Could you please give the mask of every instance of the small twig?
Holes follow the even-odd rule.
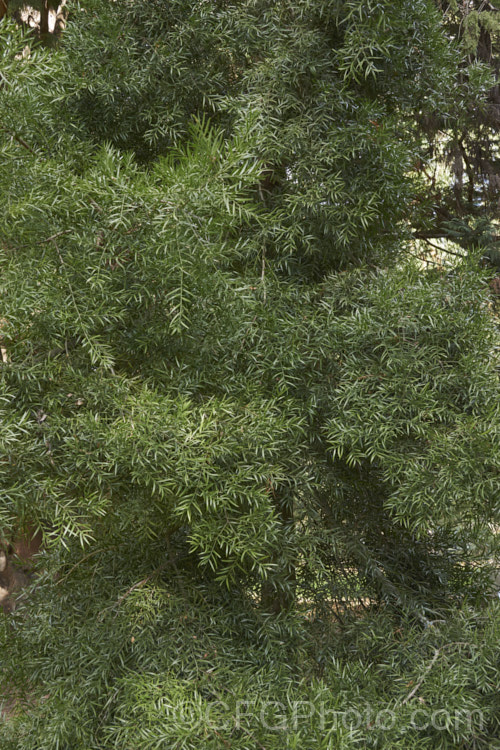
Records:
[[[378,379],[387,377],[385,373],[373,373],[365,375],[355,378],[356,381],[361,381],[366,380],[370,378],[378,378]]]
[[[421,257],[418,255],[414,253],[409,252],[409,254],[419,260],[419,261],[440,266],[443,265],[438,261],[434,261],[436,260]]]
[[[69,229],[65,230],[63,230],[56,233],[47,238],[40,241],[39,244],[42,244],[50,242],[54,240],[60,236],[67,234],[72,231]]]
[[[159,569],[157,569],[151,574],[146,577],[140,581],[131,586],[117,601],[117,607],[119,607],[123,600],[131,594],[135,589],[142,587],[146,583],[156,574]],[[116,617],[118,613],[116,613],[115,616]]]
[[[98,549],[89,553],[82,558],[70,568],[69,572],[62,578],[57,581],[56,585],[59,585],[66,580],[77,567],[87,559],[103,550]]]
[[[130,587],[116,602],[116,606],[119,607],[124,600],[135,590],[141,587],[154,577],[160,572],[166,568],[171,565],[175,566],[178,561],[189,556],[187,555],[179,555],[174,558],[165,562],[157,568],[151,573],[140,581],[137,582]],[[118,612],[115,613],[115,619],[118,614]]]
[[[36,244],[38,245],[48,243],[56,239],[60,236],[70,233],[72,230],[68,228],[67,230],[63,230],[56,233],[45,239],[39,240]],[[17,245],[16,243],[15,248],[16,250],[20,250],[32,247],[34,243],[26,243],[28,244]]]
[[[61,264],[66,271],[66,265],[56,242],[55,242],[53,238],[52,241]],[[74,298],[73,291],[71,285],[70,286],[70,291],[74,301]],[[68,280],[68,285],[69,283],[69,278]]]
[[[0,125],[0,128],[14,139],[18,143],[24,148],[30,152],[33,156],[38,156],[37,152],[20,136],[3,125]]]
[[[403,700],[401,705],[404,705],[411,700],[411,699],[416,693],[423,683],[428,673],[437,660],[440,653],[440,649],[435,649],[434,655],[431,661],[427,667],[422,677],[415,686],[405,699]]]
[[[440,653],[448,646],[470,646],[470,644],[466,642],[451,642],[446,644],[439,648],[436,648],[433,657],[431,661],[426,668],[421,678],[406,698],[402,701],[401,705],[405,705],[407,703],[412,699],[423,683],[426,678],[428,673],[436,662]]]
[[[430,246],[439,251],[444,253],[453,255],[457,257],[464,258],[466,257],[466,255],[461,253],[456,252],[444,247],[442,247],[432,242],[428,239],[427,238],[423,238],[424,241]]]

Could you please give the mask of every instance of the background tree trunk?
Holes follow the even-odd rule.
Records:
[[[40,32],[41,36],[49,35],[49,21],[50,11],[49,0],[42,0],[40,8],[40,14],[41,12],[40,21]]]

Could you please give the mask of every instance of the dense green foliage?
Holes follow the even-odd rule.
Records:
[[[1,460],[0,525],[6,538],[27,523],[44,529],[45,542],[34,592],[2,628],[3,677],[26,709],[2,729],[4,748],[263,748],[423,747],[448,748],[491,747],[498,727],[498,605],[481,610],[490,591],[498,508],[499,442],[498,334],[489,304],[488,273],[478,263],[484,250],[470,242],[468,257],[446,267],[427,268],[413,258],[412,233],[433,220],[419,200],[423,119],[454,105],[455,47],[446,39],[438,11],[426,0],[399,3],[362,1],[227,2],[96,0],[74,7],[59,48],[23,50],[29,40],[7,19],[0,24],[0,192],[3,210],[0,216]],[[307,701],[330,718],[278,723],[255,720],[273,699],[291,708]],[[394,712],[394,725],[335,726],[330,714],[364,706]],[[453,726],[419,728],[410,723],[416,706],[453,713]],[[237,701],[257,702],[251,725],[234,722]],[[468,77],[467,92],[480,97],[488,79]],[[351,611],[368,613],[354,624]]]
[[[350,624],[341,634],[328,621],[264,620],[248,599],[225,595],[209,586],[192,588],[182,576],[151,580],[122,599],[128,581],[116,555],[110,553],[98,561],[83,563],[48,597],[35,597],[36,619],[24,622],[22,637],[5,632],[11,658],[18,666],[6,675],[25,697],[25,715],[2,731],[2,747],[8,750],[23,748],[171,748],[219,750],[229,745],[238,750],[297,748],[316,750],[357,747],[423,750],[429,748],[498,748],[499,693],[498,688],[498,604],[476,617],[468,611],[456,613],[452,623],[423,630],[378,614]],[[146,561],[135,546],[130,544],[128,561],[139,569],[147,562],[154,566],[154,554]],[[39,702],[34,711],[33,683],[40,681]],[[95,576],[92,599],[88,598],[88,576]]]

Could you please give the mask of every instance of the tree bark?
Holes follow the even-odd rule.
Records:
[[[40,14],[41,12],[40,21],[40,34],[42,37],[49,34],[49,21],[50,11],[49,0],[42,0]]]

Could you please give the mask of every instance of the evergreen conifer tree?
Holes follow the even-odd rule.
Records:
[[[34,46],[5,18],[1,24],[0,112],[1,370],[1,527],[7,540],[23,527],[40,528],[45,536],[38,577],[27,601],[2,622],[3,678],[19,710],[2,729],[4,748],[283,748],[276,718],[251,726],[234,718],[244,701],[265,710],[266,701],[309,701],[335,712],[355,701],[341,681],[359,681],[372,651],[394,681],[393,692],[372,671],[364,700],[395,711],[399,720],[393,732],[366,735],[374,747],[406,747],[410,730],[414,747],[484,747],[495,734],[495,660],[490,647],[498,633],[498,617],[468,612],[439,629],[431,625],[464,597],[478,601],[488,593],[498,506],[499,441],[498,336],[488,299],[487,272],[479,268],[480,247],[449,268],[426,268],[411,255],[422,136],[416,118],[445,108],[453,95],[454,54],[432,2],[376,0],[212,3],[182,0],[148,2],[93,0],[72,8],[64,38],[55,51]],[[426,679],[423,657],[431,666],[449,650],[457,659],[455,710],[480,712],[480,719],[422,733],[409,723],[412,694],[399,685]],[[348,727],[287,722],[288,747],[331,748],[357,741]],[[427,701],[438,709],[444,692],[433,672]],[[371,611],[362,624],[345,625],[355,604]],[[399,654],[393,628],[396,621],[409,635]],[[340,646],[334,619],[348,628]],[[464,641],[481,668],[463,658]]]

